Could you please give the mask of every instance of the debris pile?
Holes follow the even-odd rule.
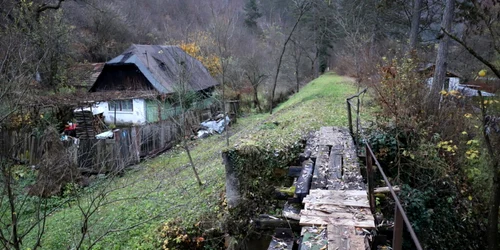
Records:
[[[197,132],[197,138],[206,138],[216,133],[220,134],[221,133],[225,130],[226,126],[228,126],[229,125],[231,120],[228,115],[220,114],[214,118],[209,119],[205,121],[200,124],[200,128]]]

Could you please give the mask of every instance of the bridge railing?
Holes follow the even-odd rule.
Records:
[[[362,148],[358,145],[362,141],[364,144],[366,155],[366,172],[368,188],[368,192],[370,207],[373,213],[375,210],[375,197],[374,195],[375,183],[374,179],[375,171],[379,171],[391,195],[395,202],[395,208],[392,248],[394,250],[402,250],[403,236],[404,225],[410,234],[413,242],[417,250],[421,250],[423,249],[418,239],[398,197],[393,187],[389,181],[385,173],[368,142],[362,133],[360,114],[361,108],[361,99],[367,91],[366,88],[358,93],[346,99],[348,116],[348,123],[349,131],[355,142],[358,149]],[[355,124],[353,124],[353,110],[355,113]]]

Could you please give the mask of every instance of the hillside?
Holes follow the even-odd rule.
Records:
[[[82,216],[77,204],[84,208],[96,205],[95,198],[105,190],[107,196],[89,220],[90,235],[83,244],[87,246],[93,243],[88,240],[94,240],[107,233],[103,239],[95,245],[96,249],[109,249],[113,247],[117,249],[149,249],[157,247],[162,239],[158,235],[157,230],[164,222],[176,219],[182,219],[182,225],[189,226],[199,222],[205,225],[217,226],[217,222],[223,212],[223,201],[225,172],[219,153],[225,148],[223,136],[213,136],[209,138],[191,142],[192,154],[204,186],[199,188],[188,164],[187,155],[179,149],[172,150],[154,159],[149,160],[135,167],[123,177],[108,181],[87,189],[74,201],[68,206],[52,214],[47,221],[47,228],[41,245],[48,249],[61,249],[76,245],[82,224]],[[357,91],[350,79],[328,73],[306,85],[300,92],[278,107],[273,115],[263,114],[256,114],[241,118],[231,129],[231,147],[240,147],[245,144],[256,144],[265,147],[272,147],[276,150],[298,141],[309,131],[313,131],[324,125],[345,126],[347,121],[345,107],[345,98]],[[271,129],[273,124],[278,124],[279,129]]]

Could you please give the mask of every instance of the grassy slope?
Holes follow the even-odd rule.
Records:
[[[114,181],[109,186],[117,189],[109,194],[108,201],[119,200],[99,209],[93,218],[91,231],[96,237],[109,228],[115,229],[133,226],[138,222],[154,215],[160,215],[153,220],[123,232],[113,233],[96,246],[97,249],[151,249],[156,243],[154,232],[162,222],[181,217],[186,224],[216,219],[203,217],[207,214],[216,215],[219,208],[220,195],[224,190],[224,169],[220,156],[221,149],[225,146],[223,136],[215,136],[194,142],[192,154],[199,170],[201,179],[207,184],[201,190],[197,185],[191,169],[186,167],[188,163],[186,154],[179,150],[175,150],[143,163],[124,177]],[[275,109],[275,113],[271,117],[267,114],[259,114],[239,119],[237,124],[231,129],[234,133],[230,140],[233,146],[254,143],[279,150],[280,146],[296,142],[305,132],[315,130],[324,125],[346,126],[347,122],[345,107],[345,98],[355,93],[356,89],[348,79],[331,74],[326,74],[308,84],[297,94]],[[48,249],[63,249],[74,244],[81,228],[81,218],[78,208],[74,204],[51,215],[48,220],[45,238],[41,245]],[[278,122],[281,129],[268,129],[269,122]],[[85,203],[94,193],[88,192],[81,200]]]

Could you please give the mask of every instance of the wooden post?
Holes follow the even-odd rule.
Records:
[[[225,166],[226,180],[226,191],[227,203],[229,208],[234,208],[240,204],[241,197],[240,188],[240,184],[234,164],[231,159],[228,152],[222,152],[223,162]]]
[[[392,249],[395,250],[402,250],[402,246],[403,238],[402,239],[403,233],[403,218],[400,210],[399,210],[397,204],[395,207],[394,223],[393,234],[393,240],[392,244],[393,244]]]
[[[373,214],[375,214],[375,206],[373,178],[374,173],[373,172],[373,159],[367,144],[365,149],[366,155],[366,166],[367,176],[368,192],[370,207]]]

